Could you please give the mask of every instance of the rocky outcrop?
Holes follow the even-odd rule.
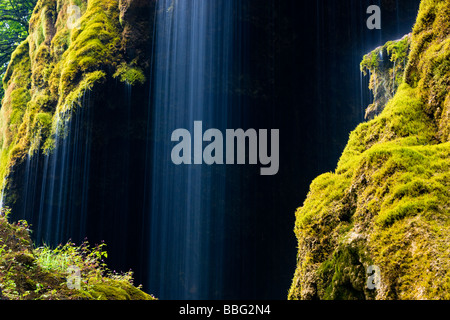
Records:
[[[376,99],[379,105],[369,110],[369,117],[381,112],[371,120],[361,124],[352,132],[335,171],[321,175],[312,182],[309,193],[302,207],[297,210],[295,230],[298,241],[298,255],[297,266],[289,293],[289,299],[450,299],[450,261],[449,257],[450,225],[449,205],[450,163],[449,121],[450,81],[450,2],[442,0],[423,0],[411,37],[410,51],[402,80],[392,98],[389,66],[384,72],[386,76],[373,75],[371,84],[376,91],[386,93],[386,103]],[[378,55],[370,66],[363,62],[363,68],[373,68],[379,60]]]
[[[403,81],[403,77],[409,53],[411,38],[410,33],[399,40],[387,42],[385,45],[377,48],[368,54],[364,56],[360,66],[364,75],[370,74],[370,82],[369,86],[374,96],[373,103],[367,107],[365,116],[366,120],[370,120],[381,113],[388,101],[393,98],[398,88]]]

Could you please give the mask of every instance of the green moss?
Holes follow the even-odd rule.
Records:
[[[49,69],[48,69],[51,64],[51,57],[48,46],[42,43],[34,54],[34,58],[32,60],[32,84],[34,88],[41,88],[47,85],[45,78],[48,78],[49,73]]]
[[[418,87],[420,95],[425,104],[425,109],[428,114],[433,117],[438,127],[437,138],[441,141],[450,141],[448,102],[450,93],[448,91],[450,72],[449,56],[450,54],[450,40],[448,37],[450,30],[450,24],[447,17],[450,13],[450,3],[443,1],[423,0],[421,4],[419,13],[416,24],[413,30],[413,44],[405,76],[405,80],[413,87]]]
[[[374,95],[374,100],[372,104],[367,107],[366,114],[366,119],[372,119],[382,111],[387,103],[395,94],[400,85],[403,83],[407,60],[410,51],[411,41],[411,35],[408,35],[399,40],[386,42],[386,44],[377,48],[370,53],[364,56],[360,66],[361,71],[366,76],[370,71],[370,82],[369,87],[372,91]]]
[[[366,282],[366,268],[370,263],[361,261],[361,257],[365,254],[356,246],[344,246],[334,252],[331,258],[322,263],[318,269],[317,273],[320,280],[318,284],[318,295],[325,300],[359,300],[365,298],[364,294]]]
[[[390,57],[390,61],[395,62],[401,64],[406,63],[406,59],[408,58],[411,39],[410,37],[405,37],[398,41],[390,41],[386,43],[386,48],[388,53]]]
[[[324,212],[323,209],[331,205],[335,201],[342,199],[350,181],[348,178],[331,173],[327,173],[315,179],[311,185],[307,200],[302,208],[298,210],[296,214],[297,218],[296,229],[300,230],[305,226],[309,224],[316,219],[320,219],[320,214]],[[328,196],[326,197],[319,196],[325,194]]]
[[[100,300],[129,300],[130,298],[126,291],[119,287],[112,287],[107,284],[99,283],[94,285],[92,291],[91,289],[90,293],[95,299]]]
[[[119,78],[119,80],[133,86],[137,84],[144,84],[146,80],[146,78],[141,69],[128,66],[126,63],[122,63],[117,69],[116,73],[112,76],[115,78]]]
[[[27,152],[31,154],[39,148],[43,148],[45,153],[53,151],[56,129],[63,118],[67,120],[73,109],[81,107],[82,98],[86,92],[109,79],[116,78],[131,85],[138,85],[145,82],[145,76],[136,62],[125,61],[123,56],[122,41],[123,27],[120,23],[120,15],[119,0],[74,0],[38,0],[30,21],[29,37],[15,51],[3,80],[5,95],[0,113],[0,142],[1,146],[0,157],[0,179],[3,183],[2,190],[8,191],[8,176],[11,166],[23,160]],[[80,28],[68,29],[69,14],[68,9],[73,3],[81,8]],[[49,130],[49,119],[51,115],[51,125]]]
[[[3,83],[4,89],[6,92],[8,84],[11,79],[12,76],[15,69],[19,69],[23,70],[24,68],[24,64],[29,64],[29,44],[28,40],[26,40],[20,44],[13,53],[9,64],[6,72],[3,78]]]
[[[437,142],[435,139],[435,133],[436,127],[423,110],[423,104],[416,91],[404,83],[399,89],[396,95],[387,105],[383,113],[373,120],[360,124],[351,134],[347,145],[339,161],[336,172],[341,174],[354,167],[359,160],[363,152],[378,144],[384,144],[388,142],[397,146],[409,146],[433,144]]]
[[[85,300],[90,299],[113,300],[156,300],[153,296],[147,294],[132,284],[132,274],[123,275],[109,274],[100,260],[107,255],[100,245],[92,248],[86,243],[78,247],[70,243],[55,249],[46,247],[34,248],[31,244],[28,225],[24,220],[14,224],[9,223],[3,212],[0,216],[0,285],[3,298],[14,300]],[[79,289],[71,289],[67,286],[68,270],[69,265],[79,267],[81,278]]]
[[[48,128],[50,127],[52,122],[52,118],[51,114],[47,113],[38,113],[36,116],[36,120],[38,121],[39,125],[39,127],[44,128]]]
[[[369,71],[371,72],[375,72],[379,70],[380,60],[380,53],[384,50],[381,48],[379,48],[364,56],[362,61],[360,64],[360,70],[365,74],[363,75],[367,75]]]
[[[5,96],[2,102],[2,107],[0,110],[0,138],[1,142],[0,167],[0,178],[3,184],[2,188],[4,188],[6,179],[10,171],[10,167],[22,159],[27,143],[26,139],[23,139],[26,133],[27,119],[26,115],[27,111],[27,105],[31,98],[30,90],[31,84],[31,70],[28,41],[24,41],[14,52],[3,81],[5,92]],[[13,194],[10,198],[14,198]]]
[[[98,300],[152,300],[152,297],[144,293],[140,290],[133,286],[129,283],[125,281],[111,280],[107,279],[94,285],[88,290],[89,295]]]
[[[73,106],[81,106],[79,101],[85,92],[92,89],[94,85],[102,81],[106,78],[106,74],[102,71],[94,71],[94,72],[86,74],[80,82],[76,89],[75,89],[68,94],[65,100],[63,105],[59,104],[58,113],[61,114],[68,113]]]
[[[381,113],[369,121],[361,124],[350,134],[348,143],[340,159],[335,172],[324,174],[313,181],[307,198],[302,207],[297,210],[295,232],[298,239],[298,264],[289,293],[289,299],[449,299],[450,285],[450,263],[448,247],[450,240],[450,143],[448,139],[448,89],[450,78],[448,61],[450,52],[449,39],[450,31],[448,17],[450,5],[447,1],[423,0],[411,40],[411,50],[408,56],[406,40],[390,42],[379,49],[389,53],[391,62],[408,59],[403,81],[399,86],[394,96],[387,101]],[[365,286],[366,278],[365,269],[370,265],[378,265],[381,271],[381,287],[372,291]],[[361,66],[375,72],[382,72],[382,66],[377,54],[366,55]]]
[[[19,88],[12,91],[10,96],[11,100],[11,104],[12,112],[10,118],[10,126],[15,127],[19,125],[21,121],[26,108],[27,103],[30,101],[30,95],[29,91],[25,88]]]

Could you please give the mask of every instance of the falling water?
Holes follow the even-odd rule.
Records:
[[[210,128],[225,129],[227,125],[229,101],[228,86],[232,55],[232,22],[235,1],[209,1],[195,0],[189,1],[163,0],[158,2],[156,22],[154,79],[152,124],[154,128],[154,142],[152,148],[151,214],[150,251],[150,290],[163,299],[183,299],[220,298],[223,267],[221,252],[222,248],[225,189],[225,167],[200,165],[175,166],[170,157],[173,145],[170,141],[174,129],[185,128],[194,134],[193,121],[203,121],[203,130]]]
[[[364,99],[364,95],[363,78],[363,73],[364,72],[360,71],[360,85],[361,101],[361,119],[364,119],[364,113],[365,108]]]
[[[396,77],[395,79],[396,73],[395,75],[396,68],[395,70],[396,66],[396,62],[394,59],[393,72],[393,78],[392,80],[393,82],[392,95],[396,94],[395,93],[395,89]]]
[[[4,189],[2,188],[0,195],[0,211],[1,213],[4,208]]]
[[[88,200],[88,192],[90,168],[91,137],[90,133],[91,129],[90,110],[88,99],[82,99],[84,107],[75,109],[63,117],[58,117],[54,139],[54,149],[49,154],[43,154],[39,145],[36,151],[28,154],[25,161],[21,194],[21,201],[16,204],[14,215],[15,219],[24,218],[33,225],[34,232],[33,237],[38,244],[45,243],[55,246],[66,241],[70,238],[79,241],[86,235],[86,216]]]
[[[370,80],[371,76],[371,72],[369,69],[366,76],[361,70],[360,75],[360,83],[361,105],[361,121],[365,120],[366,109],[369,105],[369,104],[373,103],[373,94],[369,87]]]

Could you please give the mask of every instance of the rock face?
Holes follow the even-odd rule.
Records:
[[[390,41],[366,55],[361,63],[361,71],[366,75],[370,72],[370,83],[369,87],[373,93],[374,98],[374,102],[367,107],[365,117],[368,121],[381,113],[388,101],[393,98],[399,86],[403,81],[403,77],[406,66],[408,56],[411,42],[411,34],[404,36],[401,40]]]
[[[145,73],[149,65],[148,33],[150,8],[154,5],[154,1],[84,0],[75,1],[80,13],[79,19],[71,8],[72,1],[39,0],[30,19],[30,35],[15,51],[3,80],[5,95],[0,113],[0,143],[1,153],[0,178],[4,190],[9,188],[8,177],[13,166],[21,163],[27,154],[33,154],[40,149],[47,154],[54,146],[54,136],[62,122],[70,117],[71,111],[80,106],[82,98],[88,91],[101,84],[116,79],[132,86],[142,84],[146,81]]]
[[[449,202],[450,167],[449,116],[450,94],[450,3],[445,0],[423,0],[411,37],[410,50],[403,76],[399,77],[403,70],[398,70],[394,79],[391,67],[379,68],[379,52],[406,45],[407,38],[386,45],[373,55],[366,56],[361,68],[380,71],[372,74],[371,88],[376,91],[374,105],[368,109],[368,117],[373,119],[358,126],[352,133],[335,171],[320,176],[312,182],[308,196],[302,207],[297,210],[295,232],[298,239],[298,257],[297,266],[289,293],[289,299],[450,299],[450,227]],[[378,266],[379,274],[367,273],[369,266]],[[373,288],[375,275],[379,280]]]

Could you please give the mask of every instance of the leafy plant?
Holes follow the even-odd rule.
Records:
[[[28,22],[37,0],[0,0],[0,78],[2,78],[6,70],[9,61],[13,52],[19,44],[27,38],[28,34]],[[0,99],[4,96],[3,87],[0,85]]]
[[[79,268],[83,277],[87,278],[100,276],[107,271],[103,258],[107,258],[107,252],[103,249],[107,245],[103,243],[92,248],[86,240],[81,246],[77,246],[70,241],[64,245],[61,245],[54,249],[53,249],[46,245],[35,250],[36,259],[38,264],[45,270],[65,274],[70,266],[75,266]]]

